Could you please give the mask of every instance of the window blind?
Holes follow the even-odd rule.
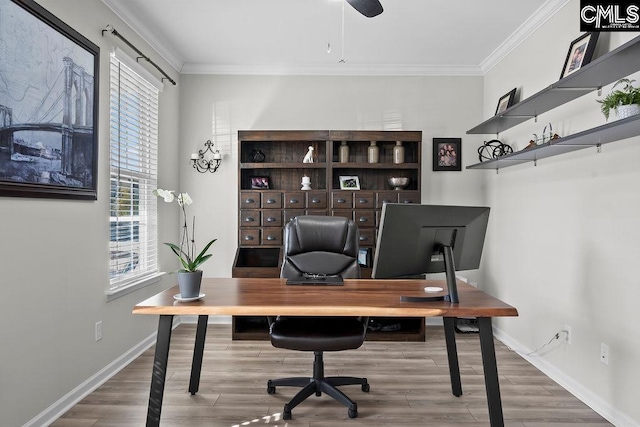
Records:
[[[109,268],[111,292],[127,287],[158,273],[157,244],[157,198],[151,193],[157,187],[158,111],[159,91],[157,87],[113,54],[110,61],[110,240],[110,259]]]

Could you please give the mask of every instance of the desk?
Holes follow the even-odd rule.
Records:
[[[439,286],[447,289],[444,281],[405,280],[346,279],[344,286],[317,287],[311,286],[286,286],[284,279],[238,278],[203,279],[202,291],[206,296],[199,301],[184,303],[175,301],[173,295],[179,293],[177,286],[160,293],[136,305],[133,314],[160,315],[146,426],[159,426],[173,319],[175,315],[197,315],[198,319],[189,390],[192,395],[198,392],[207,325],[208,315],[244,315],[259,316],[278,315],[301,316],[370,316],[393,317],[443,317],[452,391],[455,396],[462,395],[455,336],[455,317],[474,317],[478,319],[481,350],[488,404],[490,423],[492,427],[499,427],[504,425],[491,321],[492,317],[517,316],[517,309],[463,282],[458,282],[459,304],[445,302],[411,303],[400,301],[400,295],[415,296],[424,295],[424,286]]]

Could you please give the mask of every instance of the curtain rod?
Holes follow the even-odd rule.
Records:
[[[140,55],[140,56],[136,58],[137,62],[140,58],[144,59],[152,65],[164,76],[162,79],[163,80],[167,79],[169,81],[175,86],[176,82],[154,62],[131,43],[119,33],[117,31],[112,25],[107,25],[106,29],[102,30],[102,35],[103,37],[105,32],[109,32],[123,41],[127,45]]]

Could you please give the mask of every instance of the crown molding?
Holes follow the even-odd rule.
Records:
[[[487,73],[543,25],[571,0],[548,0],[526,21],[517,29],[479,65],[483,75]]]
[[[102,0],[103,3],[127,25],[166,61],[176,72],[180,73],[183,64],[182,60],[169,50],[163,47],[163,43],[158,39],[154,37],[152,32],[139,20],[126,14],[126,12],[118,8],[117,5],[110,0]]]
[[[247,66],[220,65],[185,63],[180,74],[241,75],[281,75],[340,76],[459,76],[481,76],[482,72],[479,66],[469,65],[434,66],[428,65],[369,65],[342,63],[338,64],[328,64],[308,66],[299,66],[277,65],[267,66],[263,65]]]
[[[481,76],[487,73],[567,4],[571,0],[548,0],[524,23],[515,31],[483,61],[478,65],[411,65],[407,64],[392,65],[332,64],[325,64],[309,66],[271,65],[241,66],[194,63],[184,63],[180,57],[166,47],[146,26],[142,21],[128,15],[117,7],[112,0],[102,0],[102,2],[139,36],[147,43],[180,74],[244,75],[333,75],[337,76],[360,75],[383,76]]]

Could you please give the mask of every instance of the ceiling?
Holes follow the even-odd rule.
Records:
[[[180,73],[235,74],[410,75],[481,75],[561,8],[569,0],[381,0],[385,11],[375,18],[365,18],[341,0],[102,0]]]

